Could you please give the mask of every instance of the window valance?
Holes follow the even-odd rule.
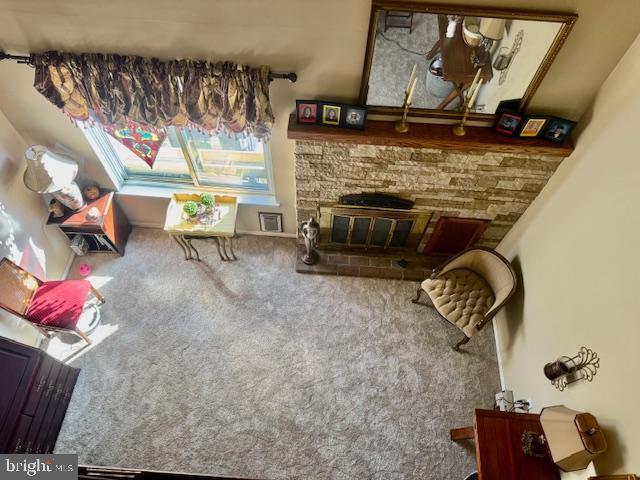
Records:
[[[269,66],[255,68],[228,62],[211,63],[202,61],[182,60],[161,61],[157,59],[109,54],[78,54],[47,52],[31,56],[36,71],[34,85],[37,90],[74,120],[82,122],[94,119],[103,126],[125,128],[133,123],[158,129],[170,126],[195,128],[208,132],[224,131],[230,134],[250,134],[260,139],[268,140],[274,119],[269,97]]]

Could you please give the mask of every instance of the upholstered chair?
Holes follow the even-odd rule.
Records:
[[[0,308],[31,322],[44,336],[49,337],[49,331],[69,330],[74,332],[88,344],[92,341],[77,325],[90,291],[96,297],[101,304],[105,302],[104,296],[86,280],[43,281],[23,269],[6,258],[1,258],[0,263]]]
[[[423,281],[413,302],[419,304],[422,291],[427,294],[437,312],[446,320],[457,327],[464,333],[464,338],[453,347],[456,352],[487,324],[506,303],[515,291],[517,284],[516,276],[512,266],[504,257],[491,249],[482,247],[475,247],[466,250],[455,256],[433,271],[430,277]]]

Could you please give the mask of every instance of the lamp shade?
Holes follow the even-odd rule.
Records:
[[[573,471],[585,469],[596,456],[605,451],[607,447],[605,439],[594,416],[588,413],[583,413],[561,406],[545,407],[540,414],[540,420],[553,462],[564,471]]]
[[[52,193],[57,192],[69,185],[72,184],[78,172],[78,166],[76,162],[67,157],[49,150],[43,146],[35,145],[28,148],[25,153],[25,157],[27,161],[27,167],[24,174],[24,183],[26,187],[35,192],[40,193]]]
[[[479,30],[483,37],[494,40],[500,40],[504,37],[505,23],[505,19],[489,18],[481,18]]]

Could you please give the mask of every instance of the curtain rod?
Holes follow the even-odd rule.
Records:
[[[8,54],[0,50],[0,61],[5,60],[13,60],[20,64],[26,64],[33,67],[33,59],[31,55],[27,56],[15,55]],[[297,80],[297,75],[295,72],[283,73],[276,73],[269,71],[269,81],[272,81],[276,79],[285,79],[290,81],[291,83],[295,83]]]

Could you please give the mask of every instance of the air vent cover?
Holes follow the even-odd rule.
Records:
[[[283,231],[282,224],[282,213],[259,212],[260,230],[266,232],[280,233]]]

